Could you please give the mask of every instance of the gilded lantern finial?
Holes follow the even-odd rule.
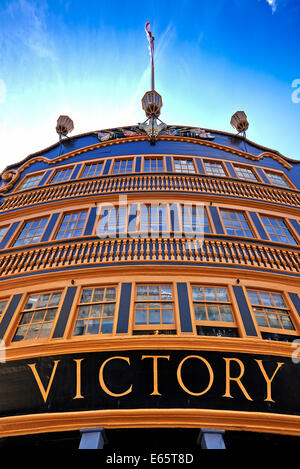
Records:
[[[247,120],[247,117],[244,111],[238,111],[231,117],[231,121],[230,122],[233,128],[235,128],[238,132],[239,133],[243,133],[245,136],[245,133],[249,126],[249,124]]]
[[[59,135],[61,139],[62,136],[65,136],[73,130],[74,126],[72,119],[70,119],[70,117],[63,115],[59,116],[59,117],[57,121],[56,131]]]

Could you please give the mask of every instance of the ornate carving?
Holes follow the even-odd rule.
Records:
[[[7,170],[9,171],[5,171],[1,174],[1,178],[4,183],[0,186],[0,190],[5,191],[9,190],[15,183],[19,178],[20,174],[20,172],[16,170]]]

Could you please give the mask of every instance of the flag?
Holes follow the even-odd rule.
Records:
[[[145,26],[146,35],[147,35],[149,42],[149,47],[150,55],[153,62],[154,44],[154,37],[152,35],[151,31],[150,22],[147,22]]]

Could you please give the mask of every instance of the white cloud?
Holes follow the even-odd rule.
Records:
[[[272,9],[272,13],[276,13],[275,12],[277,8],[277,0],[266,0],[269,5],[270,5]]]
[[[2,14],[8,22],[7,27],[14,25],[8,30],[3,32],[3,41],[6,42],[10,40],[9,46],[11,47],[13,42],[15,45],[20,43],[25,46],[31,51],[39,57],[55,60],[54,48],[52,43],[52,39],[47,30],[47,14],[48,6],[46,0],[42,0],[39,2],[34,2],[30,0],[13,0],[8,5],[7,10],[3,10]]]

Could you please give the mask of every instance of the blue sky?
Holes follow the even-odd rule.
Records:
[[[61,114],[67,114],[73,119],[75,127],[71,135],[117,126],[131,125],[146,120],[140,104],[142,96],[150,87],[150,65],[147,41],[144,26],[149,20],[155,40],[155,88],[163,97],[161,119],[168,124],[188,125],[233,132],[230,122],[231,115],[238,110],[245,110],[250,124],[247,134],[249,139],[267,147],[272,148],[291,158],[300,159],[300,41],[299,37],[300,0],[176,0],[172,2],[163,0],[121,2],[114,0],[0,0],[0,170],[56,142],[58,137],[55,131],[57,118]]]

